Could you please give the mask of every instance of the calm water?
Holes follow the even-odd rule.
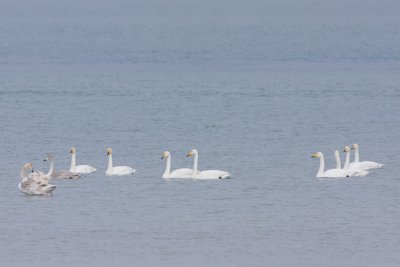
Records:
[[[399,175],[400,111],[400,69],[399,4],[395,1],[362,1],[326,3],[315,1],[227,2],[196,2],[152,1],[143,3],[74,1],[59,3],[43,0],[35,2],[6,0],[0,3],[0,196],[0,266],[88,266],[398,266],[400,262],[400,179]],[[41,160],[46,153],[54,154],[57,169],[68,169],[70,160],[69,147],[76,146],[78,163],[94,165],[98,172],[74,181],[54,181],[57,187],[53,197],[27,197],[17,190],[19,168],[26,162],[32,162],[36,170],[47,171],[48,165]],[[364,178],[330,179],[314,178],[320,162],[309,158],[313,152],[324,151],[328,167],[334,167],[333,150],[359,142],[361,159],[385,163],[385,167]],[[192,166],[192,160],[184,156],[192,148],[199,149],[201,169],[217,169],[231,171],[232,179],[215,181],[165,180],[161,178],[166,163],[160,160],[163,150],[171,150],[173,168]],[[108,177],[104,174],[107,162],[106,147],[114,148],[114,164],[131,166],[139,170],[133,177]]]

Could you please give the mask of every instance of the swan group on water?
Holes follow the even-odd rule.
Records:
[[[71,164],[69,170],[56,171],[54,157],[51,155],[47,155],[43,161],[48,161],[50,164],[49,171],[46,173],[38,171],[34,172],[32,163],[26,163],[22,168],[20,173],[21,182],[17,185],[20,191],[28,195],[32,195],[36,196],[41,195],[45,196],[52,195],[52,193],[57,187],[48,183],[50,179],[77,179],[81,177],[81,174],[88,174],[96,172],[96,168],[89,165],[76,165],[76,150],[73,146],[70,150],[71,156]],[[193,168],[183,168],[175,170],[171,172],[171,154],[169,151],[165,151],[162,155],[162,159],[166,159],[167,162],[165,171],[162,176],[162,178],[178,178],[201,179],[224,179],[230,177],[229,173],[225,171],[215,170],[198,171],[198,151],[193,149],[187,153],[187,157],[193,157],[194,161]],[[126,166],[113,166],[113,153],[111,148],[107,148],[108,164],[105,174],[108,176],[118,176],[133,175],[136,171],[136,169]]]
[[[55,185],[49,184],[49,180],[54,179],[76,179],[80,178],[82,174],[90,174],[96,172],[96,168],[89,165],[76,165],[76,150],[73,146],[70,150],[71,156],[71,164],[69,170],[56,171],[54,157],[47,154],[44,160],[50,163],[49,171],[46,173],[39,171],[34,171],[32,163],[27,163],[20,169],[20,176],[21,180],[18,186],[19,190],[25,194],[36,196],[40,195],[49,196],[56,189]],[[383,167],[383,164],[370,161],[360,161],[358,144],[354,144],[350,147],[346,145],[343,150],[345,154],[345,162],[342,167],[339,150],[335,151],[336,168],[325,170],[325,162],[323,152],[314,153],[311,157],[320,159],[320,166],[316,175],[319,178],[333,178],[359,176],[367,176],[371,170]],[[192,149],[187,153],[186,157],[193,157],[193,168],[182,168],[171,170],[171,153],[168,151],[163,151],[161,159],[166,159],[166,166],[162,178],[168,179],[172,178],[181,179],[201,179],[205,180],[212,179],[224,179],[230,177],[230,173],[226,171],[216,170],[208,170],[200,171],[198,166],[199,158],[199,154],[196,149]],[[127,166],[113,166],[113,152],[111,148],[107,148],[108,164],[105,174],[108,176],[118,176],[133,175],[137,170]],[[354,161],[350,162],[350,152],[354,150]]]
[[[169,151],[165,151],[162,155],[162,159],[166,159],[166,167],[164,173],[162,177],[165,178],[181,178],[204,179],[222,179],[229,178],[230,174],[227,171],[213,170],[198,171],[198,151],[195,149],[193,149],[187,153],[186,157],[194,157],[194,162],[193,169],[183,168],[177,169],[171,172],[171,154]]]
[[[320,166],[316,175],[316,177],[321,178],[336,178],[358,176],[364,176],[368,175],[370,170],[384,167],[382,166],[384,165],[376,162],[368,161],[360,161],[359,154],[359,145],[354,143],[351,147],[345,146],[343,151],[346,157],[345,162],[342,169],[339,152],[338,150],[335,151],[336,167],[337,168],[333,169],[325,170],[325,162],[323,153],[321,152],[314,153],[310,158],[320,158]],[[354,160],[355,161],[350,163],[350,154],[353,150],[355,155]]]

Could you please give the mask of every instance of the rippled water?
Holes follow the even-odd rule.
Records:
[[[0,161],[0,263],[5,266],[97,265],[102,266],[306,266],[398,266],[400,239],[399,121],[400,109],[400,48],[398,8],[396,1],[323,4],[312,1],[297,3],[277,1],[268,3],[236,1],[229,3],[181,3],[154,1],[144,3],[75,1],[57,4],[49,1],[11,3],[7,0],[0,7]],[[70,160],[68,151],[71,146],[77,147],[77,163],[94,165],[98,172],[73,181],[54,181],[57,187],[53,197],[27,197],[17,190],[19,168],[26,162],[32,162],[37,170],[47,170],[48,164],[42,161],[44,154],[53,153],[57,169],[68,169]],[[313,152],[324,151],[328,167],[334,167],[333,150],[355,142],[359,143],[361,159],[384,163],[385,167],[364,178],[330,179],[315,179],[319,162],[309,158]],[[192,160],[185,157],[187,151],[193,148],[199,149],[201,169],[218,169],[230,171],[233,179],[212,181],[166,180],[161,178],[165,165],[160,159],[164,150],[171,150],[173,167],[191,167]],[[139,170],[133,177],[107,177],[104,173],[107,162],[106,147],[114,148],[114,164],[131,166]]]

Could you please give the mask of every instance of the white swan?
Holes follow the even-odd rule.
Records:
[[[43,161],[50,161],[50,167],[49,172],[45,175],[50,179],[76,179],[80,178],[80,175],[77,173],[75,173],[63,170],[64,171],[54,171],[54,159],[52,155],[47,155]]]
[[[378,168],[382,168],[384,164],[381,164],[376,162],[368,161],[364,161],[360,162],[359,159],[359,145],[354,143],[350,149],[355,151],[355,157],[354,162],[350,163],[350,168],[358,169],[363,170],[369,170]]]
[[[88,165],[80,165],[76,166],[76,150],[73,146],[70,151],[71,155],[71,165],[69,171],[75,173],[85,174],[90,173],[94,173],[96,170],[97,169],[93,167]]]
[[[161,159],[166,159],[167,161],[165,170],[163,174],[162,178],[192,178],[193,169],[185,168],[183,168],[177,169],[171,172],[171,155],[169,151],[164,151],[166,152],[163,152]]]
[[[52,194],[52,192],[56,189],[55,185],[48,184],[48,180],[41,174],[37,172],[33,172],[33,167],[31,163],[27,163],[21,168],[20,175],[21,181],[18,185],[18,189],[23,193],[27,195],[36,196],[43,195],[47,196]]]
[[[192,149],[192,150],[188,152],[187,157],[188,157],[194,156],[194,164],[192,174],[192,178],[199,179],[220,179],[229,178],[230,174],[229,173],[225,171],[215,170],[198,171],[198,152],[196,149]]]
[[[128,175],[133,175],[136,171],[136,170],[130,167],[125,166],[121,166],[113,167],[112,154],[112,149],[110,148],[107,149],[108,161],[108,167],[106,171],[106,175],[110,176],[115,175],[119,176]]]
[[[322,152],[317,152],[312,155],[311,158],[320,158],[320,166],[318,171],[316,175],[316,177],[320,178],[324,177],[325,178],[331,178],[348,177],[347,171],[340,169],[334,168],[336,169],[332,169],[325,171],[325,166],[324,157]]]
[[[350,167],[350,147],[346,146],[345,145],[343,152],[347,153],[346,154],[346,158],[345,163],[343,167],[343,169],[348,171],[349,176],[365,176],[369,174],[369,172],[367,171],[361,170],[354,167]]]

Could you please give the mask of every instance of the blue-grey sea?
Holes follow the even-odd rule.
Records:
[[[321,1],[317,0],[226,1],[160,0],[141,1],[38,0],[1,0],[0,5],[0,266],[225,266],[229,267],[304,266],[400,266],[400,3],[396,0]],[[48,171],[48,163],[42,161],[45,154],[52,153],[58,170],[69,169],[71,145],[77,148],[77,163],[96,166],[97,172],[77,180],[51,180],[57,187],[52,197],[29,197],[18,191],[19,171],[23,163],[32,162],[35,170]],[[333,151],[354,143],[360,144],[360,159],[385,163],[384,168],[374,171],[366,177],[333,179],[315,179],[320,161],[309,158],[313,152],[324,152],[327,168],[335,168]],[[160,159],[164,150],[171,151],[173,168],[192,167],[193,159],[184,156],[192,148],[199,150],[199,168],[225,170],[231,172],[231,179],[217,180],[161,179],[166,163]],[[113,147],[114,164],[130,166],[138,170],[133,176],[106,176],[107,147]]]

